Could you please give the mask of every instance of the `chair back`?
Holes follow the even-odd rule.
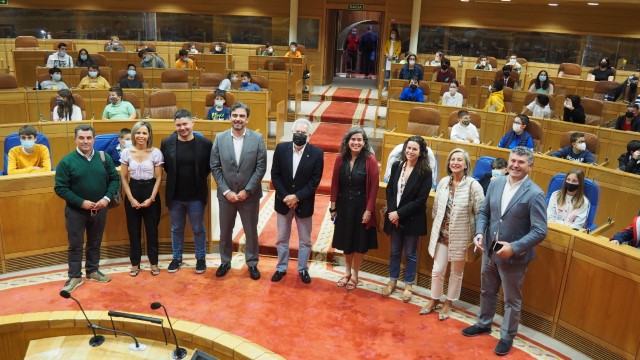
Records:
[[[469,112],[470,118],[472,124],[477,127],[478,131],[479,132],[480,132],[481,124],[481,116],[478,112],[466,110]],[[449,118],[448,129],[448,135],[450,138],[451,134],[452,128],[455,124],[459,123],[458,115],[458,111],[456,110],[451,113]]]
[[[51,80],[51,77],[48,72],[44,73],[41,73],[37,75],[37,79],[38,83],[43,83],[41,82],[45,81]]]
[[[70,51],[75,51],[75,42],[74,44],[73,40],[67,39],[59,39],[54,41],[53,42],[53,46],[52,48],[53,50],[57,50],[60,43],[64,43],[66,45],[68,53]]]
[[[595,86],[594,91],[593,99],[601,100],[605,100],[605,95],[611,91],[612,90],[620,86],[621,84],[614,81],[598,81]]]
[[[585,196],[589,201],[590,205],[585,226],[588,229],[595,229],[594,221],[597,210],[599,199],[599,188],[593,180],[585,178],[584,180],[585,184]],[[549,204],[550,198],[553,193],[554,192],[561,189],[566,178],[566,174],[555,174],[552,178],[549,184],[546,199],[547,207]]]
[[[196,49],[199,53],[203,53],[204,51],[204,46],[203,44],[199,42],[195,42],[191,43],[190,42],[186,42],[182,44],[182,50],[190,50],[189,44],[191,44],[195,45]]]
[[[420,106],[412,108],[409,113],[407,129],[407,133],[414,135],[425,136],[434,136],[438,134],[439,128],[439,114],[438,110]]]
[[[117,76],[117,81],[119,84],[119,81],[128,76],[127,70],[125,69],[123,70],[119,70]],[[134,78],[135,79],[139,80],[142,83],[144,83],[144,76],[142,72],[140,71],[136,71],[136,74]]]
[[[104,66],[108,66],[108,63],[106,57],[102,54],[96,53],[98,54],[92,54],[91,57],[95,60],[97,65],[101,67]]]
[[[14,132],[16,133],[11,133],[5,137],[4,146],[4,163],[2,175],[8,175],[8,153],[13,147],[21,145],[20,141],[19,132]],[[45,145],[49,150],[51,156],[51,147],[48,138],[42,133],[38,132],[37,135],[36,144]],[[52,170],[53,166],[52,160],[51,161]],[[50,159],[53,159],[52,155]]]
[[[603,120],[603,115],[604,103],[602,100],[598,100],[589,98],[581,98],[581,105],[583,106],[586,117],[585,124],[588,125],[600,126]]]
[[[86,106],[84,100],[82,96],[78,94],[72,94],[74,103],[74,105],[78,106],[81,110],[82,114],[82,119],[87,119],[86,112]],[[50,100],[50,111],[52,112],[55,107],[56,106],[57,106],[56,100],[57,96],[52,96]]]
[[[172,119],[177,109],[176,103],[177,103],[175,94],[171,91],[160,91],[152,93],[148,98],[149,104],[149,110],[150,118],[155,119]]]
[[[473,178],[478,181],[486,174],[491,172],[491,165],[496,159],[495,157],[485,156],[481,156],[476,162],[473,172]]]
[[[217,73],[202,73],[199,78],[198,83],[198,87],[201,89],[206,89],[213,90],[218,88],[220,82],[226,77],[221,74]]]
[[[123,91],[123,100],[126,101],[130,102],[132,104],[136,111],[136,115],[137,120],[142,118],[141,109],[141,104],[139,99],[136,93],[133,92]]]
[[[179,69],[170,69],[164,70],[161,74],[161,88],[166,89],[189,89],[189,83],[188,74],[186,71]]]
[[[275,58],[271,58],[264,61],[264,69],[268,70],[272,70],[285,71],[286,69],[286,63],[281,59]]]
[[[543,130],[542,126],[538,121],[531,119],[529,120],[529,124],[525,129],[532,137],[534,149],[537,149],[540,144],[542,141],[543,134]]]
[[[15,50],[38,50],[38,39],[32,36],[19,36],[15,38]]]
[[[299,45],[297,45],[297,49],[303,56],[305,55],[305,51],[306,49],[304,45],[297,44]]]
[[[558,72],[558,77],[572,78],[576,79],[580,79],[582,75],[582,70],[580,65],[579,64],[571,63],[563,63],[559,65]]]
[[[509,113],[512,109],[513,101],[512,103],[513,93],[514,89],[505,86],[503,89],[504,100],[505,108],[505,112]]]
[[[215,94],[216,93],[212,92],[207,94],[205,101],[205,110],[204,115],[208,114],[210,108],[214,106],[215,104]],[[229,92],[225,92],[225,106],[230,108],[232,105],[236,103],[236,100],[235,95]]]
[[[109,152],[117,147],[119,143],[119,134],[99,134],[101,135],[96,135],[94,145],[94,151],[100,151]]]
[[[586,142],[587,149],[594,154],[597,154],[598,147],[599,141],[599,136],[589,133],[584,133]],[[577,132],[575,131],[568,131],[563,134],[560,141],[560,148],[565,148],[563,147],[571,146],[571,135]]]
[[[0,74],[0,90],[15,90],[19,87],[18,86],[17,82],[16,77],[10,74]]]
[[[269,82],[267,78],[263,76],[259,75],[254,75],[251,77],[251,81],[257,85],[262,89],[267,90],[269,87]]]

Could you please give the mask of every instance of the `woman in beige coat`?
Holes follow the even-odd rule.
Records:
[[[467,246],[475,231],[475,218],[484,199],[483,187],[474,179],[467,176],[470,170],[470,160],[469,155],[464,149],[456,148],[449,153],[447,160],[447,176],[438,183],[434,202],[432,215],[434,219],[428,251],[434,259],[432,273],[432,283],[431,294],[432,298],[428,304],[419,311],[421,315],[429,314],[435,309],[443,295],[444,276],[449,261],[451,265],[447,296],[438,319],[443,320],[448,319],[453,300],[458,300],[461,290],[466,250]]]

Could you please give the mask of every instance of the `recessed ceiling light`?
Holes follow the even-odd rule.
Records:
[[[600,4],[596,2],[588,2],[588,5],[591,6],[597,6]]]
[[[557,7],[558,5],[558,3],[549,3],[548,5],[553,7]]]
[[[512,0],[500,0],[503,2],[509,2]]]
[[[469,0],[459,0],[462,2],[469,2]]]

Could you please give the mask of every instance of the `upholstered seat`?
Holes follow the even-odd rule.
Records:
[[[414,107],[410,110],[409,115],[407,129],[407,133],[414,135],[425,136],[434,136],[438,135],[439,129],[439,112],[435,109],[424,107]]]
[[[216,73],[202,73],[199,78],[198,85],[199,89],[208,89],[212,90],[217,89],[221,81],[226,78],[222,74]]]
[[[174,114],[177,110],[176,102],[177,103],[175,94],[171,91],[159,91],[151,94],[148,99],[149,103],[149,112],[150,118],[155,119],[173,119]]]
[[[189,81],[188,74],[186,71],[179,69],[170,69],[164,70],[161,74],[161,88],[166,89],[189,89]]]
[[[468,112],[470,116],[471,123],[477,128],[479,133],[480,133],[481,125],[481,115],[478,113],[474,111],[468,111]],[[449,118],[448,129],[448,136],[450,139],[452,128],[453,126],[459,122],[458,115],[458,111],[454,111],[450,114]]]

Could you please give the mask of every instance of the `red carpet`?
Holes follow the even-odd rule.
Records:
[[[351,125],[345,124],[320,123],[314,132],[311,138],[311,141],[314,145],[318,146],[326,152],[339,153],[341,143],[344,135],[351,127]]]
[[[355,124],[362,125],[365,118],[368,106],[364,104],[352,103],[344,102],[326,101],[320,103],[311,113],[309,117],[311,121],[316,121],[332,123],[347,124]]]
[[[350,102],[367,104],[371,96],[371,90],[369,89],[343,88],[339,88],[334,86],[330,86],[322,95],[322,101],[333,101]]]
[[[331,189],[331,182],[333,174],[333,170],[336,159],[338,155],[337,153],[333,153],[325,152],[324,159],[324,166],[322,179],[318,188],[317,193],[319,194],[330,195]]]
[[[246,266],[239,270],[233,269],[223,278],[215,278],[213,261],[209,261],[210,267],[204,275],[196,275],[192,267],[185,267],[173,275],[165,272],[167,262],[161,262],[162,274],[153,278],[147,270],[135,278],[129,277],[125,266],[120,267],[120,272],[112,273],[113,280],[106,284],[86,282],[73,293],[86,310],[106,311],[111,310],[142,313],[162,319],[163,313],[148,309],[151,302],[159,301],[166,305],[171,317],[201,323],[235,333],[291,360],[336,359],[494,359],[493,350],[498,340],[490,335],[467,339],[459,333],[469,323],[453,318],[443,322],[438,320],[436,316],[418,316],[419,306],[389,298],[382,298],[379,293],[367,290],[373,283],[349,292],[336,286],[334,282],[315,277],[310,285],[303,284],[295,272],[291,271],[277,284],[268,280],[275,268],[275,259],[261,258],[259,266],[262,272],[262,280],[250,281]],[[76,303],[58,296],[64,282],[30,278],[13,280],[17,284],[24,282],[30,285],[9,287],[2,291],[0,315],[51,311],[78,310]],[[519,339],[507,359],[533,359],[518,347],[528,347]],[[548,349],[535,347],[536,354],[542,358],[548,353],[558,356]],[[324,275],[332,275],[328,270],[321,270]],[[64,277],[64,272],[58,272],[59,278]],[[296,269],[293,262],[289,268]],[[54,273],[48,278],[57,278]]]

